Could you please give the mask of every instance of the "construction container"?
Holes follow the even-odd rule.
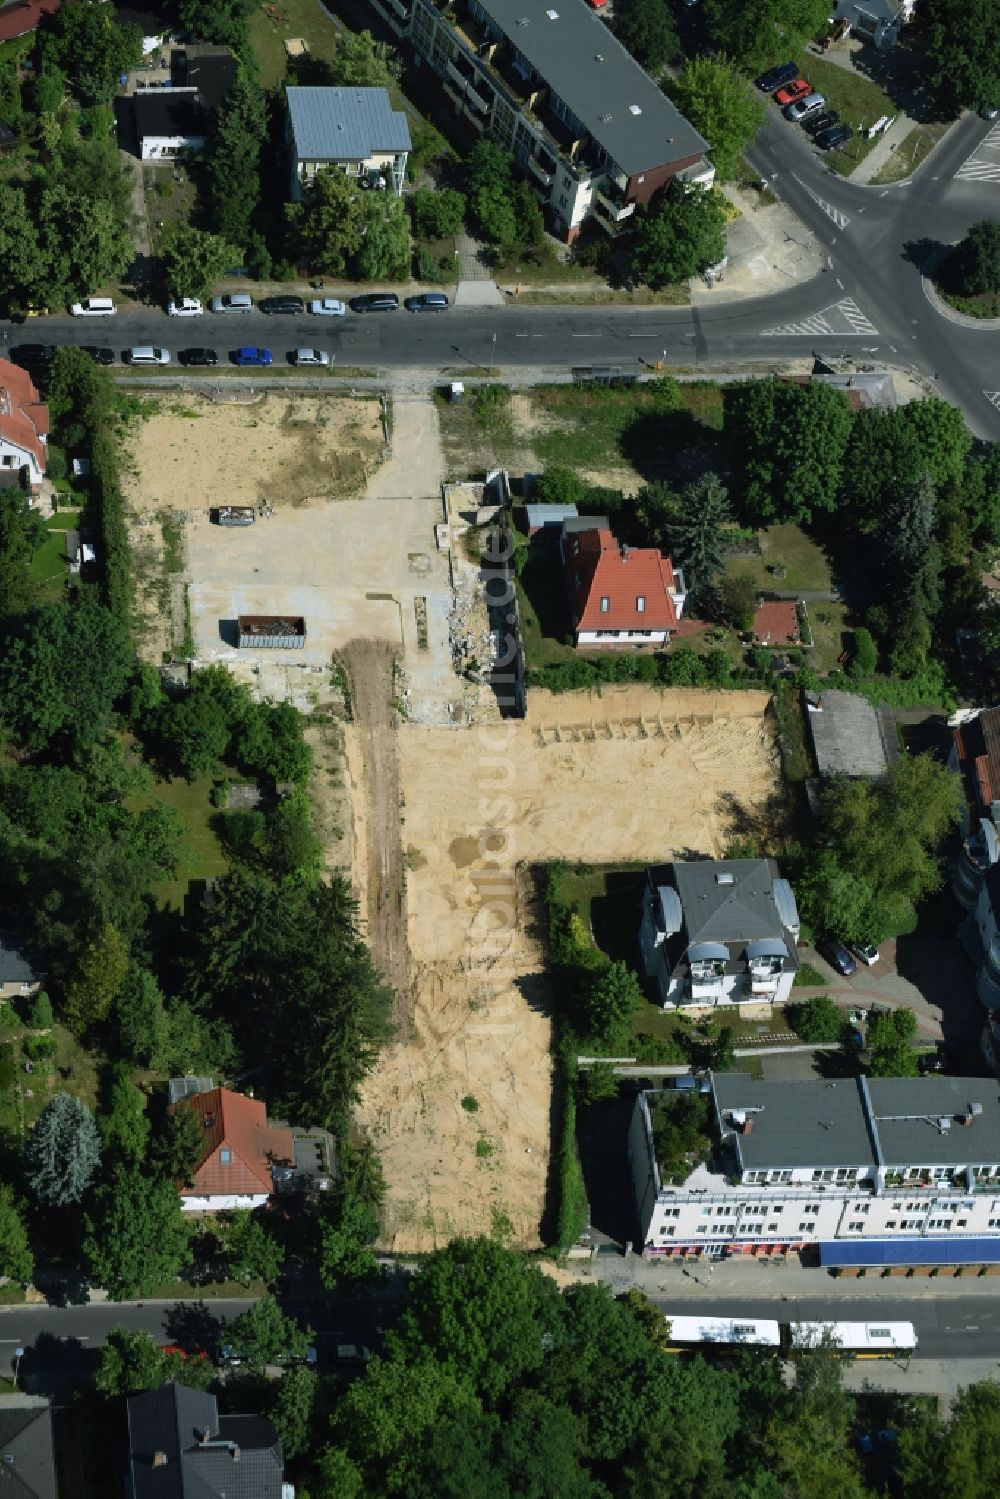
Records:
[[[306,625],[303,617],[280,616],[252,616],[240,615],[238,619],[238,648],[258,649],[263,648],[288,649],[304,649],[306,633]]]

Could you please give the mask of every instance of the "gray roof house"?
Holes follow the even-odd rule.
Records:
[[[360,186],[378,190],[389,185],[397,195],[402,195],[408,154],[412,147],[405,113],[393,109],[387,89],[376,87],[288,87],[287,94],[286,142],[290,158],[292,198],[301,199],[303,189],[319,171],[337,169],[357,180]]]
[[[646,975],[654,983],[663,1008],[777,1004],[787,999],[799,964],[797,947],[800,925],[794,894],[773,860],[765,859],[679,862],[649,868],[638,941]]]
[[[0,933],[0,1000],[31,993],[39,987],[43,977],[28,957],[20,941],[9,934]]]
[[[128,1401],[128,1499],[283,1499],[283,1463],[281,1443],[270,1421],[256,1415],[219,1416],[215,1397],[172,1382],[159,1389],[131,1397]]]
[[[896,45],[901,27],[911,18],[914,8],[914,0],[835,0],[833,11],[835,21],[849,21],[852,34],[863,40],[871,42],[881,50]]]
[[[0,1499],[56,1499],[57,1494],[50,1404],[47,1399],[18,1395],[0,1397]]]
[[[839,775],[877,779],[883,776],[899,757],[899,746],[893,713],[885,704],[876,710],[866,699],[857,694],[838,690],[825,690],[821,693],[806,692],[804,698],[808,723],[818,770],[822,778]]]

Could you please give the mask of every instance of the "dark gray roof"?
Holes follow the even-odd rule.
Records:
[[[40,981],[42,975],[35,968],[25,954],[23,949],[16,939],[9,936],[0,934],[0,984],[32,984]]]
[[[165,90],[139,92],[132,96],[136,129],[140,141],[149,137],[201,137],[207,135],[210,125],[210,115],[193,93],[175,93]]]
[[[216,1398],[173,1382],[161,1388],[128,1399],[129,1459],[133,1499],[282,1499],[282,1450],[272,1423],[259,1416],[227,1416],[219,1419]]]
[[[836,690],[826,690],[819,694],[810,694],[807,698],[807,716],[818,769],[821,776],[844,775],[878,778],[885,774],[889,764],[879,717],[875,709],[865,698],[853,693]]]
[[[50,1403],[33,1397],[11,1396],[0,1398],[0,1499],[56,1499],[56,1486]]]
[[[677,862],[673,865],[673,881],[680,895],[688,943],[745,941],[782,935],[783,926],[776,905],[772,887],[778,872],[774,861],[763,859]]]
[[[201,102],[214,111],[229,92],[236,80],[238,69],[237,61],[228,48],[213,46],[191,46],[184,48],[174,48],[171,54],[171,80],[175,88],[196,88]]]
[[[876,1158],[867,1123],[859,1079],[788,1081],[760,1081],[736,1072],[713,1075],[712,1084],[722,1133],[733,1142],[745,1169],[779,1169],[844,1167],[871,1168]],[[735,1129],[728,1116],[734,1111],[747,1110],[753,1129],[747,1134]]]
[[[924,1078],[869,1079],[868,1086],[885,1166],[953,1165],[958,1166],[1000,1162],[1000,1086],[995,1078],[971,1078],[936,1076]],[[980,1111],[970,1115],[970,1105],[980,1104]],[[960,1122],[969,1118],[968,1126]]]
[[[286,94],[297,159],[303,160],[364,160],[376,153],[410,152],[411,142],[405,113],[393,110],[388,90],[380,88],[288,87]]]
[[[595,14],[580,0],[477,0],[482,10],[491,18],[549,87],[570,109],[623,172],[630,175],[685,158],[698,156],[710,147]]]
[[[567,534],[574,534],[596,529],[610,529],[610,521],[606,516],[588,515],[583,516],[575,515],[566,518],[562,524],[562,533]]]

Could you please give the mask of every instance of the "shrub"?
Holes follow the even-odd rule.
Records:
[[[47,1029],[53,1025],[54,1018],[50,997],[46,991],[40,990],[33,997],[28,1004],[26,1022],[29,1028],[36,1030]]]
[[[845,1017],[828,995],[812,997],[801,1003],[786,1006],[786,1014],[795,1032],[804,1042],[839,1042],[842,1038],[846,1024]]]
[[[22,1052],[33,1061],[43,1061],[53,1058],[57,1051],[57,1043],[54,1038],[47,1036],[28,1036],[22,1042]]]
[[[587,493],[587,487],[575,472],[566,466],[551,466],[535,482],[535,498],[542,503],[569,505],[574,504],[578,505]]]
[[[851,676],[861,678],[873,676],[877,668],[877,652],[874,640],[870,631],[862,626],[853,631],[854,654],[849,670]]]
[[[416,279],[423,282],[438,283],[447,280],[447,272],[442,268],[442,264],[425,248],[419,248],[416,253],[414,268]]]

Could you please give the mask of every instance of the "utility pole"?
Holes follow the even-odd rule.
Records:
[[[18,1386],[19,1364],[26,1350],[21,1346],[17,1346],[14,1351],[13,1368],[13,1382],[16,1390]]]

